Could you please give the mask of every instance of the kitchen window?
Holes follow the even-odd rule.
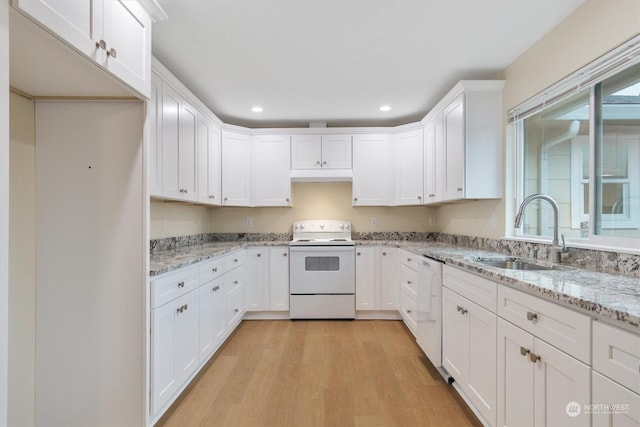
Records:
[[[511,129],[515,132],[516,152],[516,203],[532,193],[548,194],[556,200],[560,208],[559,223],[560,233],[577,245],[638,249],[640,234],[640,43],[631,43],[605,56],[511,111]],[[551,239],[553,228],[553,214],[549,204],[536,201],[529,204],[524,213],[523,227],[514,231],[517,237]]]

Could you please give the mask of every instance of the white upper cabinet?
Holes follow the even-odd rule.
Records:
[[[433,162],[426,159],[425,168],[434,168],[426,173],[434,173],[434,177],[429,179],[433,183],[426,189],[427,203],[439,201],[439,181],[442,182],[443,197],[440,201],[449,201],[465,199],[482,199],[501,198],[503,169],[502,162],[502,95],[503,81],[460,81],[425,118],[426,127],[425,144],[426,155],[433,156]],[[444,164],[444,170],[437,170],[437,164]]]
[[[249,136],[246,134],[228,131],[223,131],[222,136],[222,205],[227,206],[251,206],[251,142]]]
[[[196,186],[196,167],[197,111],[179,94],[165,82],[162,87],[162,114],[160,127],[162,142],[162,172],[163,188],[162,193],[163,197],[192,201],[197,201]]]
[[[352,169],[351,135],[293,135],[291,142],[291,157],[292,161],[291,168],[296,170],[315,169]]]
[[[442,124],[442,114],[437,114],[433,119],[425,124],[424,131],[424,200],[425,204],[436,203],[444,199],[443,181],[444,175],[444,146]]]
[[[253,178],[253,206],[291,206],[290,154],[290,135],[270,135],[268,136],[255,136],[252,141],[253,155]]]
[[[201,114],[198,115],[197,156],[197,171],[198,181],[197,185],[198,201],[205,204],[216,205],[221,205],[221,158],[221,131],[215,124]]]
[[[391,204],[390,189],[390,161],[391,157],[390,142],[390,136],[385,134],[374,134],[370,135],[354,135],[353,140],[353,183],[352,190],[353,198],[352,202],[354,206],[387,206]]]
[[[424,168],[423,141],[422,129],[416,129],[399,133],[395,135],[394,149],[395,159],[395,186],[394,205],[419,205],[423,204],[424,181],[423,172]]]
[[[78,51],[97,63],[145,98],[150,98],[151,50],[151,19],[149,14],[137,1],[109,0],[92,0],[80,1],[58,0],[13,0],[14,7],[31,17]]]

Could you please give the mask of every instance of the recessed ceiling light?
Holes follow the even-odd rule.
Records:
[[[258,106],[256,106],[252,108],[251,111],[256,112],[254,113],[259,113],[263,112],[263,108]]]
[[[379,110],[383,112],[386,112],[391,110],[391,107],[387,105],[384,105],[380,107]]]

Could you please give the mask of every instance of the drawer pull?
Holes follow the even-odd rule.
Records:
[[[235,258],[234,261],[235,262],[237,263],[238,262],[238,258]]]
[[[286,252],[282,254],[284,255],[282,256],[287,257],[287,253]]]
[[[406,310],[407,314],[410,314],[412,312],[410,311],[412,310],[408,309]]]
[[[357,252],[357,256],[361,256],[361,253],[359,252]]]
[[[214,272],[214,273],[218,271],[217,267],[213,267],[215,268],[212,268],[212,272]]]
[[[239,309],[237,308],[233,310],[237,313],[239,312]]]
[[[237,285],[238,284],[238,280],[235,280],[233,283]]]
[[[464,307],[458,306],[457,307],[457,311],[461,313],[463,315],[467,313],[468,311],[469,310],[462,308]]]
[[[219,289],[219,285],[218,285],[212,288],[213,293],[214,292],[217,292]]]
[[[184,288],[185,284],[184,281],[178,283],[178,288]]]
[[[382,255],[385,256],[388,254],[386,252],[382,252]]]
[[[411,258],[407,258],[407,262],[411,262],[413,260]]]
[[[526,355],[530,353],[530,350],[526,348],[521,346],[520,349],[520,354],[523,356],[528,356]]]
[[[537,313],[527,311],[527,320],[532,321],[537,321],[538,319],[538,317]]]
[[[541,357],[538,355],[534,353],[530,353],[529,356],[530,361],[534,363],[535,363],[540,360],[541,360]]]
[[[409,285],[413,284],[411,283],[413,282],[408,280],[407,283]]]
[[[261,253],[257,253],[257,255],[256,253],[257,257],[261,257]]]

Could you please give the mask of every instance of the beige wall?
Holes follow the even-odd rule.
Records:
[[[9,272],[9,364],[8,426],[34,426],[35,320],[35,188],[35,152],[34,103],[27,99],[11,93],[10,100],[10,205]]]
[[[183,204],[155,202],[151,203],[151,238],[155,238],[211,232],[266,232],[285,233],[290,232],[292,223],[297,220],[310,219],[340,219],[350,221],[353,225],[353,230],[358,232],[375,231],[433,231],[436,227],[428,227],[429,216],[435,216],[435,208],[419,207],[355,207],[351,206],[352,188],[351,183],[295,183],[293,187],[293,208],[253,208],[219,207],[207,208]],[[370,225],[372,216],[377,219],[378,225],[374,227]],[[247,218],[252,218],[253,227],[247,227]],[[209,223],[204,223],[206,215]],[[164,219],[164,229],[161,227]]]
[[[552,30],[525,52],[497,77],[506,80],[503,101],[506,116],[506,111],[536,94],[634,36],[640,32],[640,0],[589,0],[558,26]],[[512,177],[510,163],[507,167],[507,190],[503,200],[462,203],[440,207],[437,213],[438,231],[487,237],[501,237],[505,235],[505,223],[507,228],[511,227],[513,215],[513,194],[512,187],[508,182]],[[496,215],[497,226],[492,230],[490,215]],[[509,163],[512,154],[508,149],[505,157]]]

